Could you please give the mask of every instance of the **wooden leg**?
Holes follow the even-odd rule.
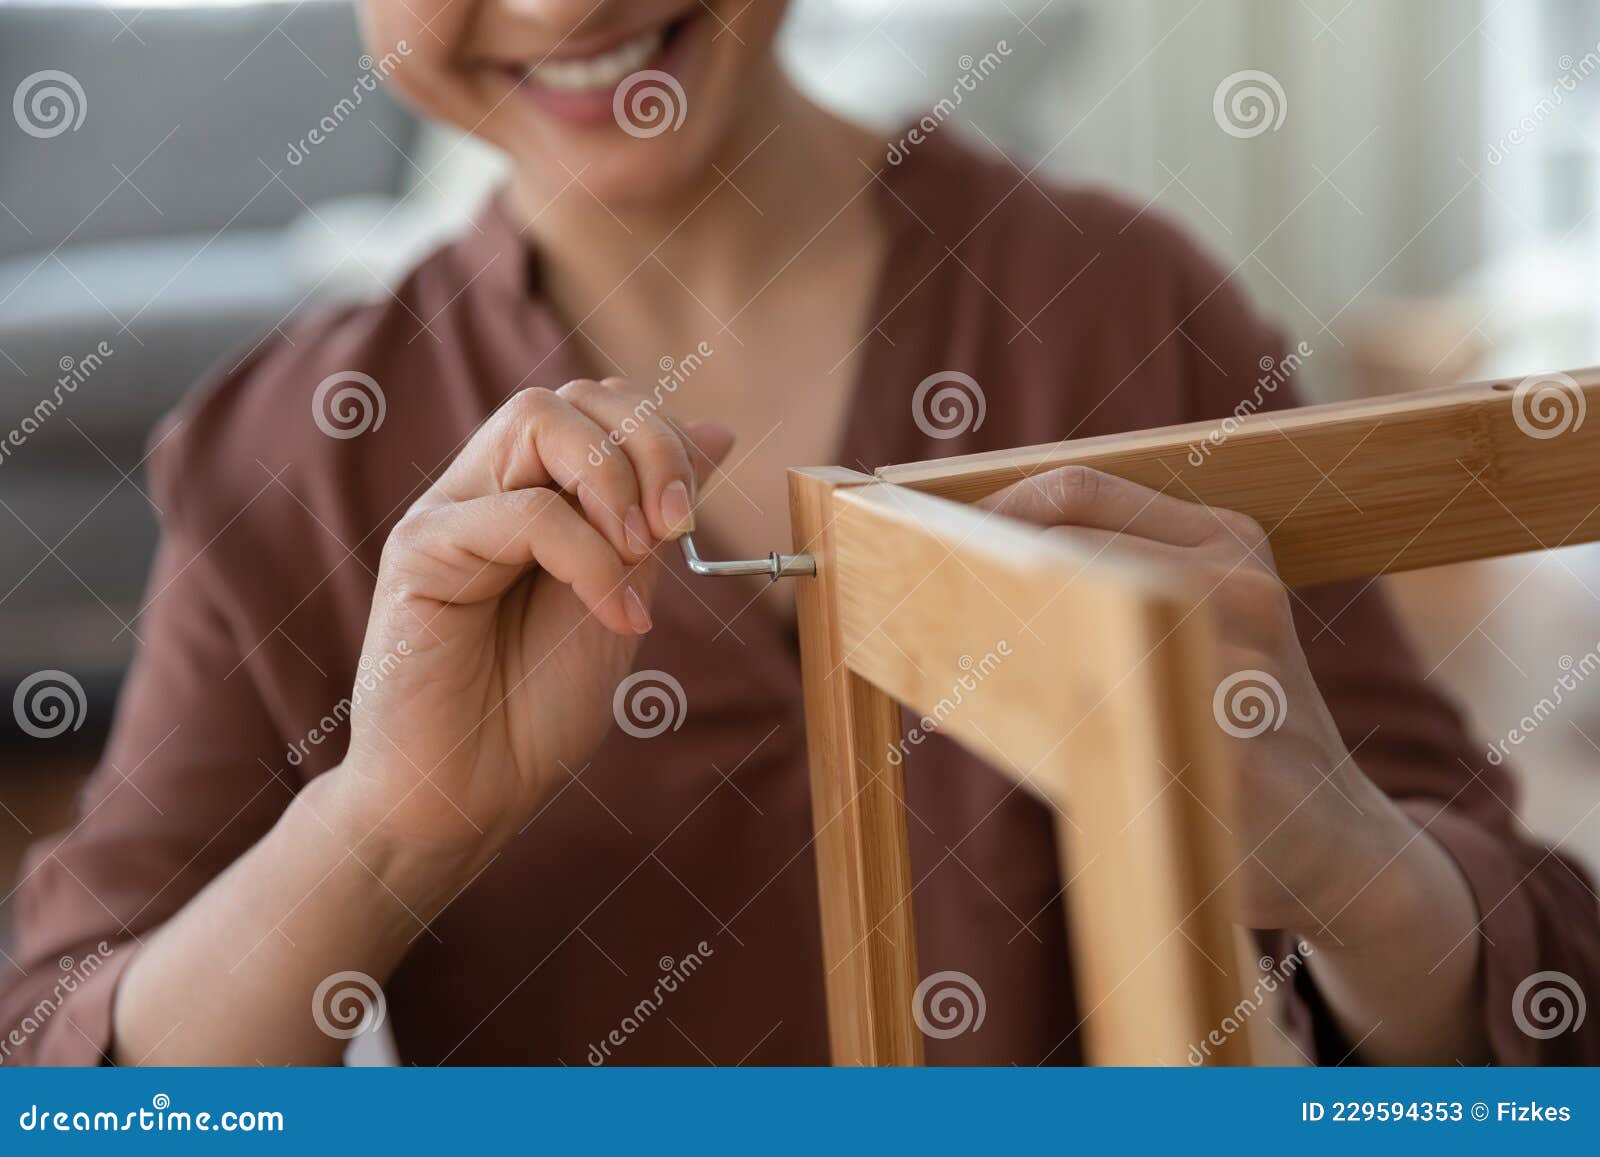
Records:
[[[900,766],[887,757],[900,736],[897,701],[847,668],[841,637],[832,555],[833,491],[870,482],[871,478],[844,469],[791,471],[790,494],[794,549],[817,557],[817,576],[796,582],[828,1008],[833,1062],[838,1065],[922,1065],[922,1040],[913,1016],[913,994],[918,983],[903,779]]]
[[[1125,653],[1099,658],[1117,672],[1129,672],[1106,702],[1115,739],[1109,762],[1063,769],[1069,778],[1072,822],[1058,822],[1069,922],[1090,1063],[1107,1065],[1249,1065],[1249,1035],[1235,1019],[1242,994],[1227,883],[1235,858],[1230,784],[1223,772],[1221,740],[1210,708],[1209,632],[1202,616],[1185,614],[1170,604],[1149,604],[1128,636]]]

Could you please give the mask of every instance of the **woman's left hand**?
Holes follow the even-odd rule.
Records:
[[[1362,771],[1343,739],[1313,679],[1296,633],[1288,591],[1277,574],[1265,531],[1249,516],[1188,502],[1086,467],[1069,466],[1028,478],[982,500],[977,506],[1048,527],[1048,532],[1094,553],[1115,538],[1118,547],[1179,568],[1197,583],[1217,628],[1217,668],[1207,688],[1236,776],[1234,836],[1241,866],[1235,878],[1239,922],[1254,928],[1290,929],[1314,939],[1366,938],[1380,930],[1350,925],[1391,910],[1363,893],[1417,829]]]

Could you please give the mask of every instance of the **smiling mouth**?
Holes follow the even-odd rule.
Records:
[[[517,79],[533,86],[555,93],[584,93],[609,92],[629,76],[649,66],[663,56],[691,21],[692,16],[686,16],[636,36],[604,51],[587,57],[549,58],[530,66],[514,70]]]

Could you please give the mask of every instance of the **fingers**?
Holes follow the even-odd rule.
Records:
[[[559,492],[546,488],[531,488],[412,510],[390,536],[385,568],[406,594],[454,606],[498,598],[533,565],[570,587],[582,603],[610,630],[623,635],[642,634],[650,629],[650,618],[634,572],[585,514],[573,508]]]
[[[628,389],[619,379],[573,381],[555,391],[533,388],[515,395],[475,434],[432,489],[426,505],[459,502],[520,489],[555,486],[575,496],[589,520],[628,562],[642,560],[656,543],[673,539],[693,526],[693,500],[697,479],[727,452],[732,435],[714,423],[705,423],[697,445],[660,414],[656,398]]]
[[[628,389],[620,380],[572,382],[557,391],[530,388],[510,399],[473,437],[433,487],[394,530],[385,549],[385,568],[408,594],[459,606],[499,597],[533,566],[568,586],[607,628],[624,635],[649,631],[650,566],[641,566],[656,545],[693,527],[693,494],[730,449],[733,434],[716,422],[693,423],[681,431],[656,411],[655,400]]]
[[[1184,549],[1153,540],[1101,529],[1071,525],[1058,525],[1045,528],[1047,538],[1070,545],[1077,555],[1091,561],[1108,550],[1114,550],[1120,558],[1145,558],[1162,560],[1166,563],[1179,563],[1185,558]]]
[[[590,450],[607,442],[607,431],[555,392],[535,387],[512,396],[474,435],[434,486],[429,504],[459,502],[522,489],[555,485],[573,495],[589,519],[624,557],[637,561],[650,551],[642,514],[629,519],[641,501],[632,465],[620,454],[596,454],[591,461]]]
[[[1079,556],[1091,562],[1103,552],[1114,549],[1122,559],[1141,559],[1168,570],[1175,578],[1186,583],[1193,596],[1210,611],[1224,644],[1252,647],[1261,655],[1276,655],[1285,647],[1297,644],[1288,591],[1271,568],[1258,565],[1230,538],[1231,549],[1197,550],[1127,534],[1093,528],[1067,525],[1050,527],[1044,532],[1048,537],[1071,545]]]
[[[567,383],[555,392],[605,432],[603,440],[587,448],[585,460],[590,465],[621,462],[631,467],[647,524],[656,541],[666,541],[693,529],[692,495],[695,476],[682,435],[660,414],[656,399],[627,388],[619,378],[602,381],[580,380]]]
[[[1230,531],[1253,547],[1257,538],[1264,542],[1266,536],[1245,516],[1177,499],[1138,484],[1087,467],[1067,466],[1026,478],[981,500],[977,506],[1045,526],[1070,525],[1132,535],[1173,546],[1196,547]]]

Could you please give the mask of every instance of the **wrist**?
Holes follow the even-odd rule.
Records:
[[[367,803],[368,787],[355,771],[341,764],[310,782],[297,798],[294,806],[304,811],[341,852],[346,852],[372,876],[375,886],[402,902],[412,914],[428,920],[472,880],[491,857],[478,848],[421,839],[402,830],[390,814],[375,815]]]
[[[1333,869],[1324,876],[1331,884],[1326,897],[1315,910],[1320,918],[1293,932],[1318,949],[1361,950],[1369,946],[1391,944],[1410,937],[1431,919],[1431,897],[1437,897],[1438,858],[1445,854],[1399,807],[1374,786],[1369,797],[1360,801],[1366,817],[1360,829],[1333,851]]]
[[[1307,953],[1307,969],[1346,1041],[1353,1041],[1368,1062],[1387,1064],[1481,1063],[1489,1058],[1481,988],[1477,905],[1468,882],[1446,847],[1386,798],[1385,838],[1372,840],[1376,851],[1389,844],[1378,866],[1355,885],[1358,890],[1339,917],[1302,935],[1313,951]]]

